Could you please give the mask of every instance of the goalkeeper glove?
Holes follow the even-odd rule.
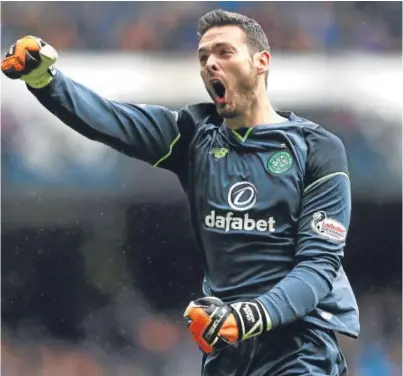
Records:
[[[184,318],[188,320],[188,328],[191,333],[193,338],[203,352],[207,354],[215,350],[219,350],[229,345],[258,335],[267,330],[271,330],[271,320],[264,306],[257,300],[234,303],[228,305],[224,303],[219,299],[214,297],[204,297],[191,302],[184,313]]]
[[[6,53],[1,65],[1,69],[4,74],[11,79],[21,79],[29,86],[33,88],[42,88],[50,83],[54,75],[53,65],[58,57],[57,51],[51,46],[39,38],[32,36],[24,36],[11,46],[8,52]]]

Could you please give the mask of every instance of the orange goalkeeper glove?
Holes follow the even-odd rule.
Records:
[[[191,333],[194,340],[202,351],[207,354],[211,353],[215,350],[219,350],[229,345],[258,335],[271,328],[271,320],[264,306],[257,300],[226,304],[216,297],[204,297],[191,302],[184,313],[184,318],[188,320],[188,328]]]
[[[28,86],[35,88],[41,88],[49,84],[53,77],[54,73],[52,67],[58,57],[56,50],[41,39],[33,36],[24,36],[11,46],[5,56],[1,64],[1,70],[9,79],[22,79]]]

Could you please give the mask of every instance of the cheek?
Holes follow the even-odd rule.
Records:
[[[233,65],[231,71],[232,71],[235,78],[239,79],[247,77],[250,75],[251,71],[250,61],[245,59],[237,59],[239,60],[233,62]]]
[[[200,72],[200,76],[204,83],[205,85],[207,82],[207,74],[205,70],[203,69],[201,69]]]

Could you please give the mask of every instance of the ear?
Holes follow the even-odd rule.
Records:
[[[255,56],[255,65],[259,75],[263,74],[267,71],[269,70],[271,56],[269,52],[267,51],[261,51],[263,52],[256,53]]]

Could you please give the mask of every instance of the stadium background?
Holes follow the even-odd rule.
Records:
[[[185,197],[175,177],[170,173],[152,168],[78,136],[41,108],[20,83],[9,81],[2,76],[1,134],[2,138],[2,376],[101,376],[191,376],[199,374],[200,354],[189,338],[181,314],[189,300],[199,295],[201,272],[189,229]],[[340,339],[348,358],[351,376],[401,376],[401,259],[402,255],[401,182],[401,101],[402,15],[401,2],[176,2],[3,2],[1,12],[2,53],[18,37],[28,34],[40,36],[59,50],[59,67],[67,74],[110,98],[140,103],[158,103],[173,108],[207,98],[199,79],[195,51],[197,40],[195,28],[198,17],[216,7],[239,11],[256,18],[267,32],[273,55],[273,66],[269,82],[269,91],[277,109],[288,109],[322,124],[342,138],[346,146],[351,172],[353,192],[352,224],[346,249],[345,266],[357,294],[361,312],[362,333],[359,341]]]

